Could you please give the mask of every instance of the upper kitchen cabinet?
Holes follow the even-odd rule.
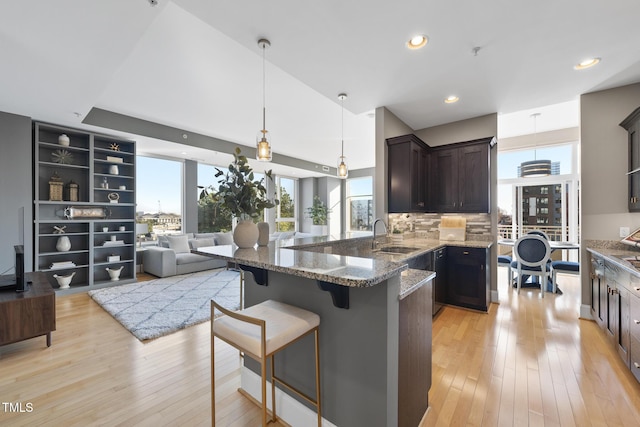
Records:
[[[423,212],[427,211],[427,187],[428,147],[424,142],[414,135],[411,134],[387,139],[388,151],[388,209],[389,213]]]
[[[640,106],[619,124],[628,131],[629,160],[628,187],[628,209],[631,213],[640,211]]]
[[[490,149],[495,143],[494,137],[480,139],[432,148],[429,179],[430,187],[429,192],[433,210],[439,213],[490,213]]]

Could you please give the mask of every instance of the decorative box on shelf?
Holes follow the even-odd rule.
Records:
[[[107,262],[115,262],[120,261],[120,256],[118,255],[111,255],[107,257]]]

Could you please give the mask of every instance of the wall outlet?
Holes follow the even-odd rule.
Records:
[[[619,236],[622,238],[626,237],[630,234],[630,230],[629,227],[620,227],[619,232]]]

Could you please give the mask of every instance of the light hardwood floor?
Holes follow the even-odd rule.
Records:
[[[433,321],[433,384],[429,395],[431,407],[420,426],[477,425],[612,425],[640,425],[640,386],[619,360],[594,322],[577,319],[579,296],[578,278],[571,276],[560,276],[561,297],[548,294],[542,301],[537,290],[525,290],[518,296],[504,285],[500,287],[501,304],[492,306],[488,314],[447,307]],[[144,344],[135,338],[84,293],[57,298],[57,330],[53,335],[53,346],[47,349],[44,337],[0,347],[0,402],[22,403],[25,411],[27,402],[33,406],[32,412],[8,412],[0,405],[0,425],[77,426],[95,425],[116,426],[210,425],[209,362],[208,322]],[[217,390],[218,424],[226,426],[258,426],[260,418],[258,407],[236,392],[239,382],[239,357],[235,350],[221,343],[217,347]],[[505,284],[504,270],[499,268],[499,284]]]

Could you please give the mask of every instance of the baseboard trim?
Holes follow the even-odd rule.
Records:
[[[302,426],[304,427],[317,425],[317,416],[315,412],[293,398],[276,387],[276,406],[278,419],[282,419],[283,422],[293,427]],[[261,402],[261,376],[243,366],[241,374],[241,386],[244,392],[256,402]],[[269,412],[271,408],[271,387],[270,382],[267,382],[267,405]],[[337,427],[332,423],[323,418],[322,422],[322,426],[327,427]]]
[[[591,308],[589,305],[583,304],[580,307],[580,313],[579,318],[587,320],[594,320],[591,314]]]

